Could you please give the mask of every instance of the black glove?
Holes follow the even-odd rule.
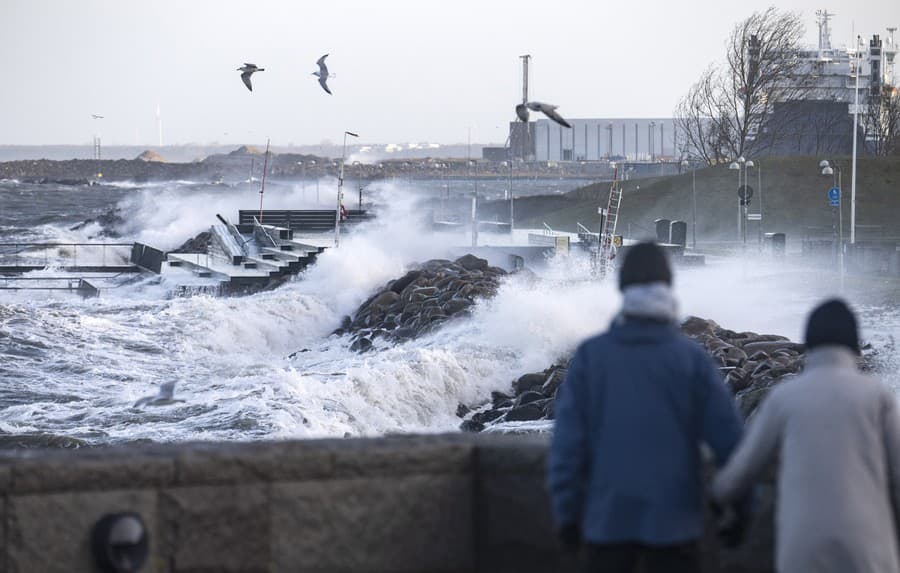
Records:
[[[563,548],[568,551],[576,551],[580,546],[582,541],[580,527],[576,524],[571,524],[560,527],[557,531],[558,538]]]
[[[730,549],[736,548],[743,542],[750,524],[753,512],[754,498],[752,494],[748,494],[734,503],[717,509],[716,504],[713,505],[713,512],[717,519],[717,534],[723,546]]]

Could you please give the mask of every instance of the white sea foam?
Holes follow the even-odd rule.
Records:
[[[154,277],[107,291],[98,300],[0,294],[0,330],[6,341],[0,373],[9,383],[0,396],[5,406],[0,431],[63,434],[101,442],[127,440],[251,439],[451,431],[458,427],[457,404],[476,406],[489,401],[491,391],[509,391],[511,381],[525,372],[539,371],[568,355],[583,338],[606,329],[621,301],[614,283],[592,281],[587,260],[576,253],[550,261],[536,281],[523,274],[506,278],[494,299],[479,301],[471,317],[449,322],[440,331],[396,346],[377,339],[374,351],[358,355],[349,351],[349,340],[328,334],[375,289],[402,274],[412,262],[445,256],[460,237],[430,235],[421,229],[421,211],[410,195],[387,184],[371,186],[379,205],[379,217],[343,239],[340,249],[328,249],[302,277],[273,291],[237,298],[167,298],[172,286]],[[683,313],[713,318],[726,328],[781,333],[798,339],[805,314],[814,302],[833,290],[809,280],[808,274],[770,263],[742,264],[712,260],[706,268],[677,271],[675,285]],[[209,225],[216,212],[231,215],[259,197],[239,189],[180,189],[176,186],[138,191],[121,205],[132,215],[123,232],[155,244],[171,235],[176,243]],[[135,410],[134,402],[168,381],[176,381],[175,397],[185,402]],[[266,195],[266,205],[277,208],[302,199],[302,186],[292,185]],[[900,322],[894,310],[862,307],[863,316],[881,316],[877,329],[891,334]],[[864,332],[874,327],[863,320]]]

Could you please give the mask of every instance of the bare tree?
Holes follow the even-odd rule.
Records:
[[[709,67],[692,87],[686,96],[679,103],[674,116],[682,155],[688,155],[699,158],[711,165],[725,161],[729,156],[727,122],[720,120],[723,110],[718,107],[718,70],[714,67]]]
[[[867,109],[863,117],[863,125],[867,140],[871,145],[870,149],[873,154],[880,156],[885,156],[900,151],[900,90],[891,86],[885,85],[880,93],[870,99]]]
[[[804,30],[799,15],[791,12],[778,12],[774,7],[754,14],[736,25],[727,41],[725,64],[709,68],[678,105],[676,116],[685,144],[693,153],[713,163],[729,158],[761,153],[779,142],[789,130],[788,125],[797,119],[790,114],[784,114],[772,121],[777,104],[802,99],[809,89],[800,57],[800,43]]]

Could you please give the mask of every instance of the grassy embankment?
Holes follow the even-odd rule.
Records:
[[[761,166],[764,230],[768,232],[785,232],[792,239],[830,236],[836,209],[829,207],[826,193],[831,184],[831,177],[821,176],[818,164],[821,158],[807,157],[765,158],[757,163]],[[638,238],[652,236],[653,221],[658,218],[678,219],[688,222],[690,239],[692,177],[689,171],[681,175],[622,182],[624,191],[618,226],[618,232]],[[866,158],[857,160],[857,239],[900,238],[900,161],[896,158]],[[599,225],[598,207],[607,205],[609,182],[601,182],[557,196],[524,197],[516,200],[516,226],[540,228],[543,222],[557,230],[575,231],[577,221],[596,231]],[[697,232],[699,241],[734,240],[737,226],[737,172],[728,170],[727,165],[696,170]],[[839,156],[835,162],[843,171],[843,215],[845,236],[849,237],[851,175],[849,158]],[[758,174],[755,168],[749,171],[750,183],[755,192],[750,208],[751,213],[759,212]],[[483,213],[507,212],[508,206],[496,203],[483,205]],[[756,222],[750,222],[747,235],[755,240],[758,229]]]

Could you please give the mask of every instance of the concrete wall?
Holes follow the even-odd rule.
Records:
[[[128,511],[140,512],[150,532],[150,558],[142,572],[278,571],[353,572],[502,572],[575,571],[576,556],[560,553],[553,533],[544,483],[546,437],[452,435],[444,436],[238,444],[197,444],[9,454],[0,457],[0,572],[85,572],[95,570],[88,545],[91,528],[104,513]],[[746,567],[732,556],[729,571],[763,571],[767,568]],[[771,553],[770,541],[752,549]],[[707,556],[717,555],[710,544]]]

